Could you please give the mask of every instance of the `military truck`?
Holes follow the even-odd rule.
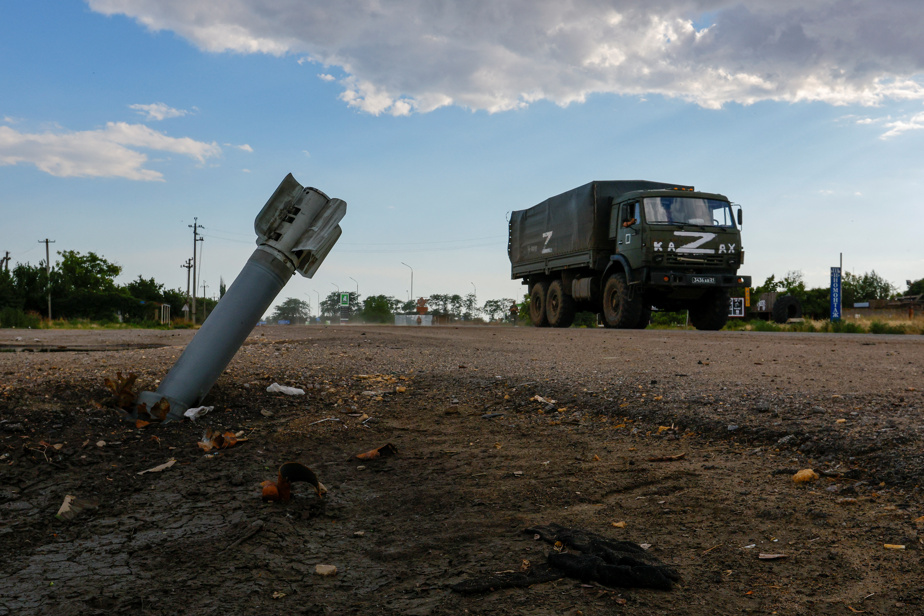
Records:
[[[510,213],[508,249],[513,279],[520,279],[529,289],[529,315],[533,326],[569,327],[580,310],[601,314],[605,326],[615,328],[643,328],[648,325],[652,309],[671,311],[689,310],[690,322],[700,330],[719,330],[728,321],[730,288],[750,286],[751,277],[736,274],[744,259],[740,233],[742,215],[740,206],[733,206],[724,195],[696,191],[693,186],[638,180],[622,181],[594,181],[548,199],[532,207]]]

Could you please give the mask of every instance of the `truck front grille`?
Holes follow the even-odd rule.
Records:
[[[724,255],[687,255],[671,252],[666,254],[666,264],[673,266],[704,266],[719,267],[725,265],[724,259]]]

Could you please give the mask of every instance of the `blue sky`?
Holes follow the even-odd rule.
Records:
[[[122,281],[151,276],[171,288],[185,288],[194,216],[205,227],[201,278],[215,295],[220,277],[230,284],[254,248],[253,219],[285,174],[348,202],[342,237],[313,280],[295,277],[280,295],[312,302],[337,288],[407,298],[412,266],[415,296],[477,291],[478,300],[519,296],[526,289],[510,279],[506,248],[506,214],[594,179],[645,179],[681,183],[724,194],[744,207],[744,272],[758,282],[800,270],[809,286],[824,286],[841,252],[846,270],[859,274],[874,270],[903,291],[906,280],[924,277],[921,197],[924,172],[924,14],[917,0],[815,0],[809,9],[794,1],[657,0],[652,2],[507,0],[344,0],[340,2],[235,0],[217,4],[196,0],[32,1],[3,3],[0,19],[0,256],[9,250],[14,263],[44,260],[43,238],[54,239],[53,250],[92,251],[123,266]]]

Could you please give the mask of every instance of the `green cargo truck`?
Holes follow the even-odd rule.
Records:
[[[740,233],[741,209],[722,195],[696,191],[693,187],[640,180],[623,181],[595,181],[550,198],[530,208],[510,213],[508,249],[513,279],[521,279],[529,289],[531,322],[536,326],[569,327],[578,311],[601,313],[604,325],[615,328],[644,328],[648,325],[652,308],[669,311],[689,310],[690,320],[697,329],[718,330],[726,323],[729,311],[728,289],[750,286],[750,277],[736,274],[744,259]]]

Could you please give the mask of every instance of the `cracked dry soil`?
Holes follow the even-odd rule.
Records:
[[[414,328],[344,326],[256,328],[205,401],[215,409],[199,421],[135,428],[109,407],[103,378],[134,371],[140,389],[154,390],[193,334],[188,331],[1,331],[0,371],[0,614],[637,614],[924,614],[924,501],[919,483],[924,472],[924,337],[475,327]],[[474,594],[459,594],[450,588],[461,581],[544,564],[551,549],[523,529],[553,523],[638,543],[681,575],[672,591],[607,587],[570,578]],[[259,484],[289,460],[310,466],[329,490],[322,500],[305,484],[297,484],[289,503],[262,503]],[[248,440],[209,456],[196,445],[206,428],[241,432]],[[67,521],[55,515],[67,494],[94,504]],[[391,443],[398,454],[366,462],[355,455]],[[266,392],[271,383],[303,388],[303,397]],[[820,475],[814,483],[794,484],[792,474],[810,467]],[[336,566],[336,575],[316,575],[318,564]],[[138,474],[171,460],[176,464],[161,471]]]

